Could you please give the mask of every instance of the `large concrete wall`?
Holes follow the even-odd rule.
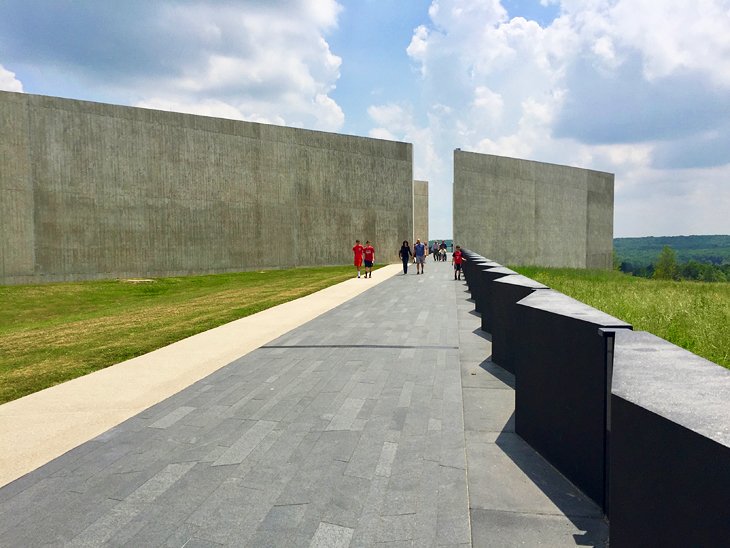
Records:
[[[429,213],[428,190],[428,181],[415,180],[413,183],[414,187],[414,200],[413,213],[414,217],[413,226],[413,243],[418,238],[427,243],[429,238]]]
[[[413,232],[412,148],[411,144],[244,122],[0,91],[0,283],[11,283],[239,271],[256,268],[350,263],[352,241],[370,239],[385,259]]]
[[[613,174],[552,164],[462,151],[457,149],[454,153],[454,242],[503,264],[610,269],[612,264],[613,212]]]

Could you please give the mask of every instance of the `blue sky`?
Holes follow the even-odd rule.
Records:
[[[454,148],[615,172],[615,236],[730,233],[730,0],[662,0],[468,0],[172,0],[144,1],[3,0],[0,4],[0,89],[186,112],[406,141],[414,143],[414,178],[430,181],[430,237],[451,237],[452,152]]]

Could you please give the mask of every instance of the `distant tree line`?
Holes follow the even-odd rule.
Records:
[[[678,262],[685,263],[694,260],[700,263],[710,263],[717,265],[730,262],[730,235],[695,235],[691,236],[653,237],[618,238],[614,239],[614,248],[620,260],[639,267],[646,267],[650,264],[655,264],[660,253],[665,246],[669,246],[676,254]]]
[[[620,271],[637,276],[656,279],[679,280],[692,280],[710,282],[723,282],[730,281],[730,260],[718,257],[717,263],[711,260],[703,261],[692,259],[682,262],[677,259],[677,254],[669,245],[664,245],[656,260],[648,264],[643,262],[638,264],[620,259],[618,254],[614,250],[614,266]]]

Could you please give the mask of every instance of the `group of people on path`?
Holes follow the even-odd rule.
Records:
[[[404,240],[401,248],[399,254],[403,264],[403,274],[407,274],[409,264],[411,256],[414,257],[418,274],[423,274],[425,258],[428,253],[428,246],[417,239],[412,250],[407,240]],[[465,259],[462,254],[460,246],[457,245],[452,255],[452,264],[454,268],[454,280],[461,279],[462,264]],[[443,259],[438,259],[446,261],[446,246],[442,241],[437,251],[433,251],[434,254],[443,255]],[[435,245],[431,250],[436,250]]]
[[[433,244],[431,248],[432,255],[434,261],[447,261],[447,246],[444,240],[440,242],[436,240]]]
[[[361,269],[364,262],[365,270],[365,278],[372,278],[372,269],[375,258],[375,251],[369,240],[366,241],[364,247],[360,242],[360,240],[356,240],[352,249],[354,254],[354,264],[357,270],[357,278],[361,278]]]
[[[405,276],[408,271],[408,266],[412,257],[415,261],[417,274],[423,274],[425,259],[429,250],[427,244],[418,239],[411,249],[407,240],[404,240],[398,254],[403,264],[403,272]],[[368,239],[363,246],[358,239],[352,249],[354,254],[354,264],[357,270],[357,277],[361,278],[361,269],[364,263],[365,271],[365,278],[372,278],[372,269],[375,258],[375,250]],[[457,245],[452,255],[452,264],[454,268],[454,279],[461,279],[461,266],[464,260],[460,246]],[[438,250],[439,256],[443,251],[444,261],[446,256],[446,247],[444,242],[440,242],[443,248],[439,247]]]
[[[411,250],[411,248],[407,240],[404,240],[401,248],[399,251],[399,256],[403,263],[404,274],[407,274],[408,265],[412,256],[415,260],[417,274],[423,274],[425,260],[428,250],[428,248],[426,244],[417,239]]]

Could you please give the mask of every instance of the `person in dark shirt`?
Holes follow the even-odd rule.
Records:
[[[411,248],[407,240],[404,240],[401,247],[399,251],[399,256],[403,263],[403,267],[404,275],[406,275],[408,270],[408,264],[412,255]]]

